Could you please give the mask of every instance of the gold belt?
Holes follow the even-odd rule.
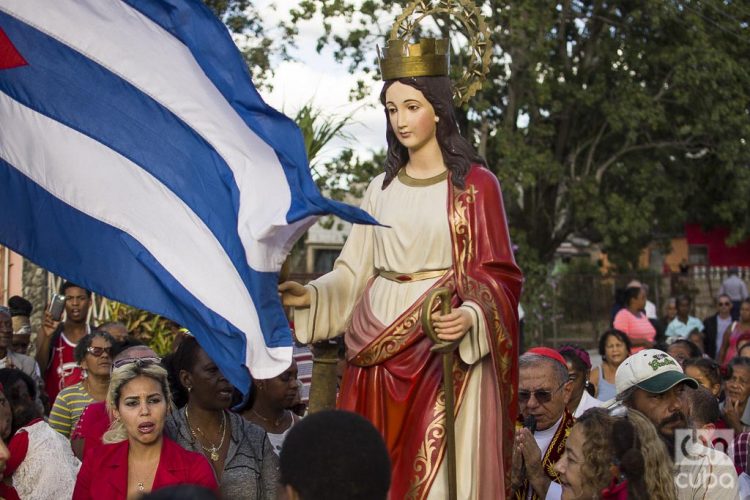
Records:
[[[403,273],[381,270],[377,271],[380,276],[391,281],[400,282],[410,282],[438,278],[444,276],[451,268],[447,268],[445,269],[432,270],[424,271],[420,271],[412,273]]]

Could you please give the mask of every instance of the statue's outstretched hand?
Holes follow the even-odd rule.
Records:
[[[305,308],[311,306],[311,298],[309,290],[299,283],[292,281],[288,281],[281,283],[278,287],[278,291],[281,296],[282,305],[289,307]]]

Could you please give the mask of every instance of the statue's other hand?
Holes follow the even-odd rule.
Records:
[[[300,308],[309,307],[311,303],[311,298],[309,290],[299,283],[292,281],[288,281],[281,283],[278,287],[278,291],[281,296],[282,305],[289,307],[296,307]]]

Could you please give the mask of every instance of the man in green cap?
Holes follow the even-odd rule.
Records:
[[[675,483],[678,499],[706,498],[717,499],[739,499],[737,475],[728,457],[719,451],[705,446],[696,440],[694,431],[688,428],[687,416],[691,413],[689,393],[699,387],[697,381],[685,375],[679,363],[665,352],[655,349],[646,349],[630,356],[617,368],[615,383],[617,392],[615,403],[642,413],[653,423],[675,460]]]

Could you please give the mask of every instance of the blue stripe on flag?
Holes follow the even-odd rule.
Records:
[[[302,134],[293,121],[266,104],[253,85],[248,70],[227,29],[200,0],[122,0],[162,27],[186,45],[207,76],[249,127],[265,142],[275,149],[283,168],[292,193],[292,205],[287,214],[287,221],[293,223],[311,215],[332,213],[352,222],[378,224],[369,214],[349,205],[324,198],[319,192],[310,175]]]
[[[140,243],[125,233],[72,208],[47,192],[0,158],[0,184],[2,191],[0,198],[0,234],[5,245],[21,254],[31,256],[36,263],[55,273],[111,298],[170,318],[188,327],[193,331],[208,354],[220,367],[230,382],[243,391],[250,386],[250,378],[245,366],[245,337],[238,329],[207,308],[166,271]],[[265,286],[275,294],[275,273],[267,273],[273,282]]]
[[[248,266],[244,249],[237,233],[237,208],[239,195],[230,168],[208,143],[168,110],[127,82],[74,50],[12,17],[0,13],[0,24],[30,65],[10,71],[0,71],[0,89],[21,103],[74,129],[106,145],[140,166],[162,182],[188,205],[212,232],[223,247],[250,292],[256,307],[266,345],[272,347],[292,345],[287,319],[276,295],[277,274],[256,272]],[[124,301],[132,304],[133,298]]]

